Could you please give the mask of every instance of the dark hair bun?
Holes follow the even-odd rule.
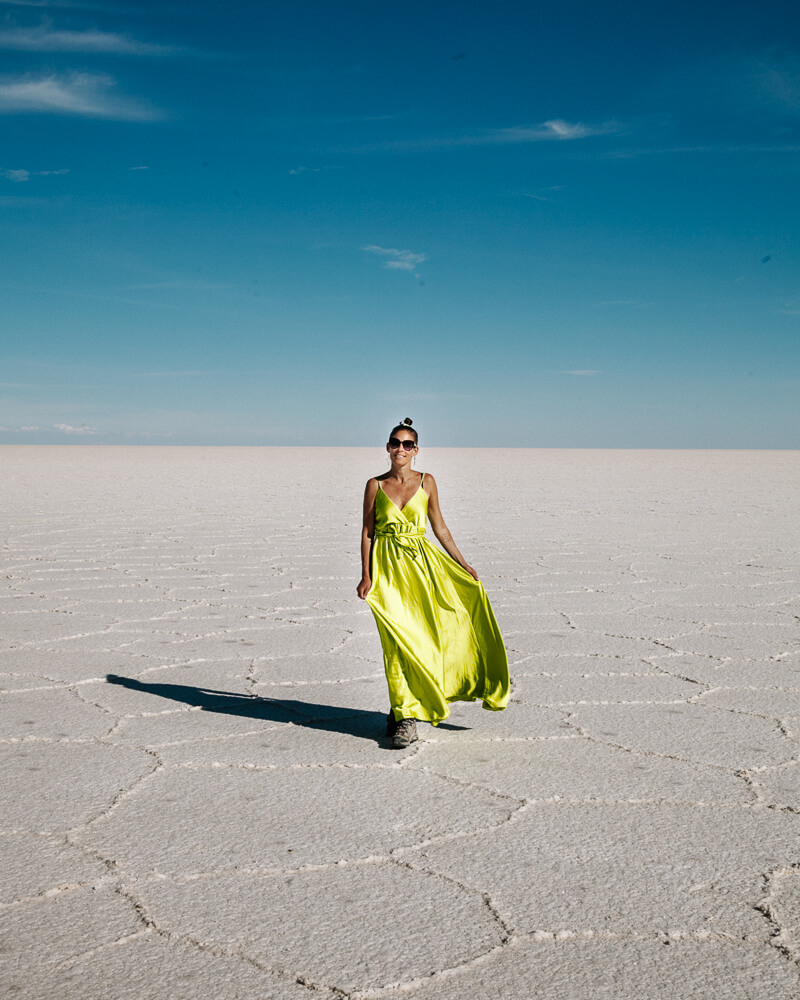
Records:
[[[390,432],[390,437],[400,431],[406,431],[413,435],[415,445],[418,445],[418,431],[413,427],[411,418],[406,417],[403,421],[395,425]]]

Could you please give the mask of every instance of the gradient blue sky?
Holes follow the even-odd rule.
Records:
[[[0,443],[377,444],[399,417],[413,416],[425,445],[800,448],[800,7],[792,1],[558,3],[370,2],[61,2],[0,0],[0,294]]]

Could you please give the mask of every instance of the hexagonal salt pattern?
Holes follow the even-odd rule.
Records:
[[[234,875],[202,880],[151,882],[141,887],[142,906],[157,925],[206,944],[235,950],[268,968],[298,974],[313,984],[327,984],[343,992],[381,987],[409,979],[429,976],[439,969],[463,964],[501,947],[505,929],[481,894],[453,882],[390,863],[371,863],[292,871],[272,876]]]
[[[628,938],[593,935],[537,936],[517,941],[517,946],[506,949],[493,961],[482,962],[462,974],[437,976],[412,994],[415,1000],[462,1000],[466,990],[482,1000],[595,1000],[599,997],[629,1000],[751,1000],[767,995],[792,1000],[800,986],[800,972],[768,946],[714,939]]]
[[[173,875],[240,868],[272,870],[287,865],[327,864],[341,859],[386,855],[398,847],[500,825],[519,807],[516,801],[499,793],[470,788],[433,774],[420,774],[395,765],[359,767],[312,766],[260,768],[174,766],[160,772],[88,828],[75,834],[76,841],[135,875],[158,873]],[[233,817],[238,833],[231,835]]]

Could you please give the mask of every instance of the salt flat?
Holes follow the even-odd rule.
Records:
[[[378,639],[369,609],[356,598],[361,493],[367,476],[386,468],[381,449],[0,447],[3,487],[0,617],[1,930],[3,995],[29,1000],[284,1000],[407,996],[420,1000],[656,1000],[800,997],[800,570],[797,508],[800,453],[422,449],[419,466],[438,475],[444,512],[457,541],[487,586],[509,650],[514,694],[506,713],[457,704],[447,725],[420,728],[421,740],[406,751],[391,751],[382,736],[387,700]]]

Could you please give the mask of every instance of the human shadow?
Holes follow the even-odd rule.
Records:
[[[296,725],[319,730],[335,732],[380,742],[387,718],[383,713],[355,708],[323,705],[291,699],[281,699],[215,690],[196,686],[171,683],[148,683],[115,674],[106,674],[108,683],[197,707],[204,711],[221,713],[243,717]],[[455,730],[469,728],[443,722],[438,728]]]
[[[106,674],[108,683],[197,707],[201,710],[273,722],[292,724],[320,730],[334,731],[375,741],[385,724],[385,715],[378,712],[354,708],[323,705],[291,699],[281,699],[257,696],[173,683],[148,683],[115,674]]]

